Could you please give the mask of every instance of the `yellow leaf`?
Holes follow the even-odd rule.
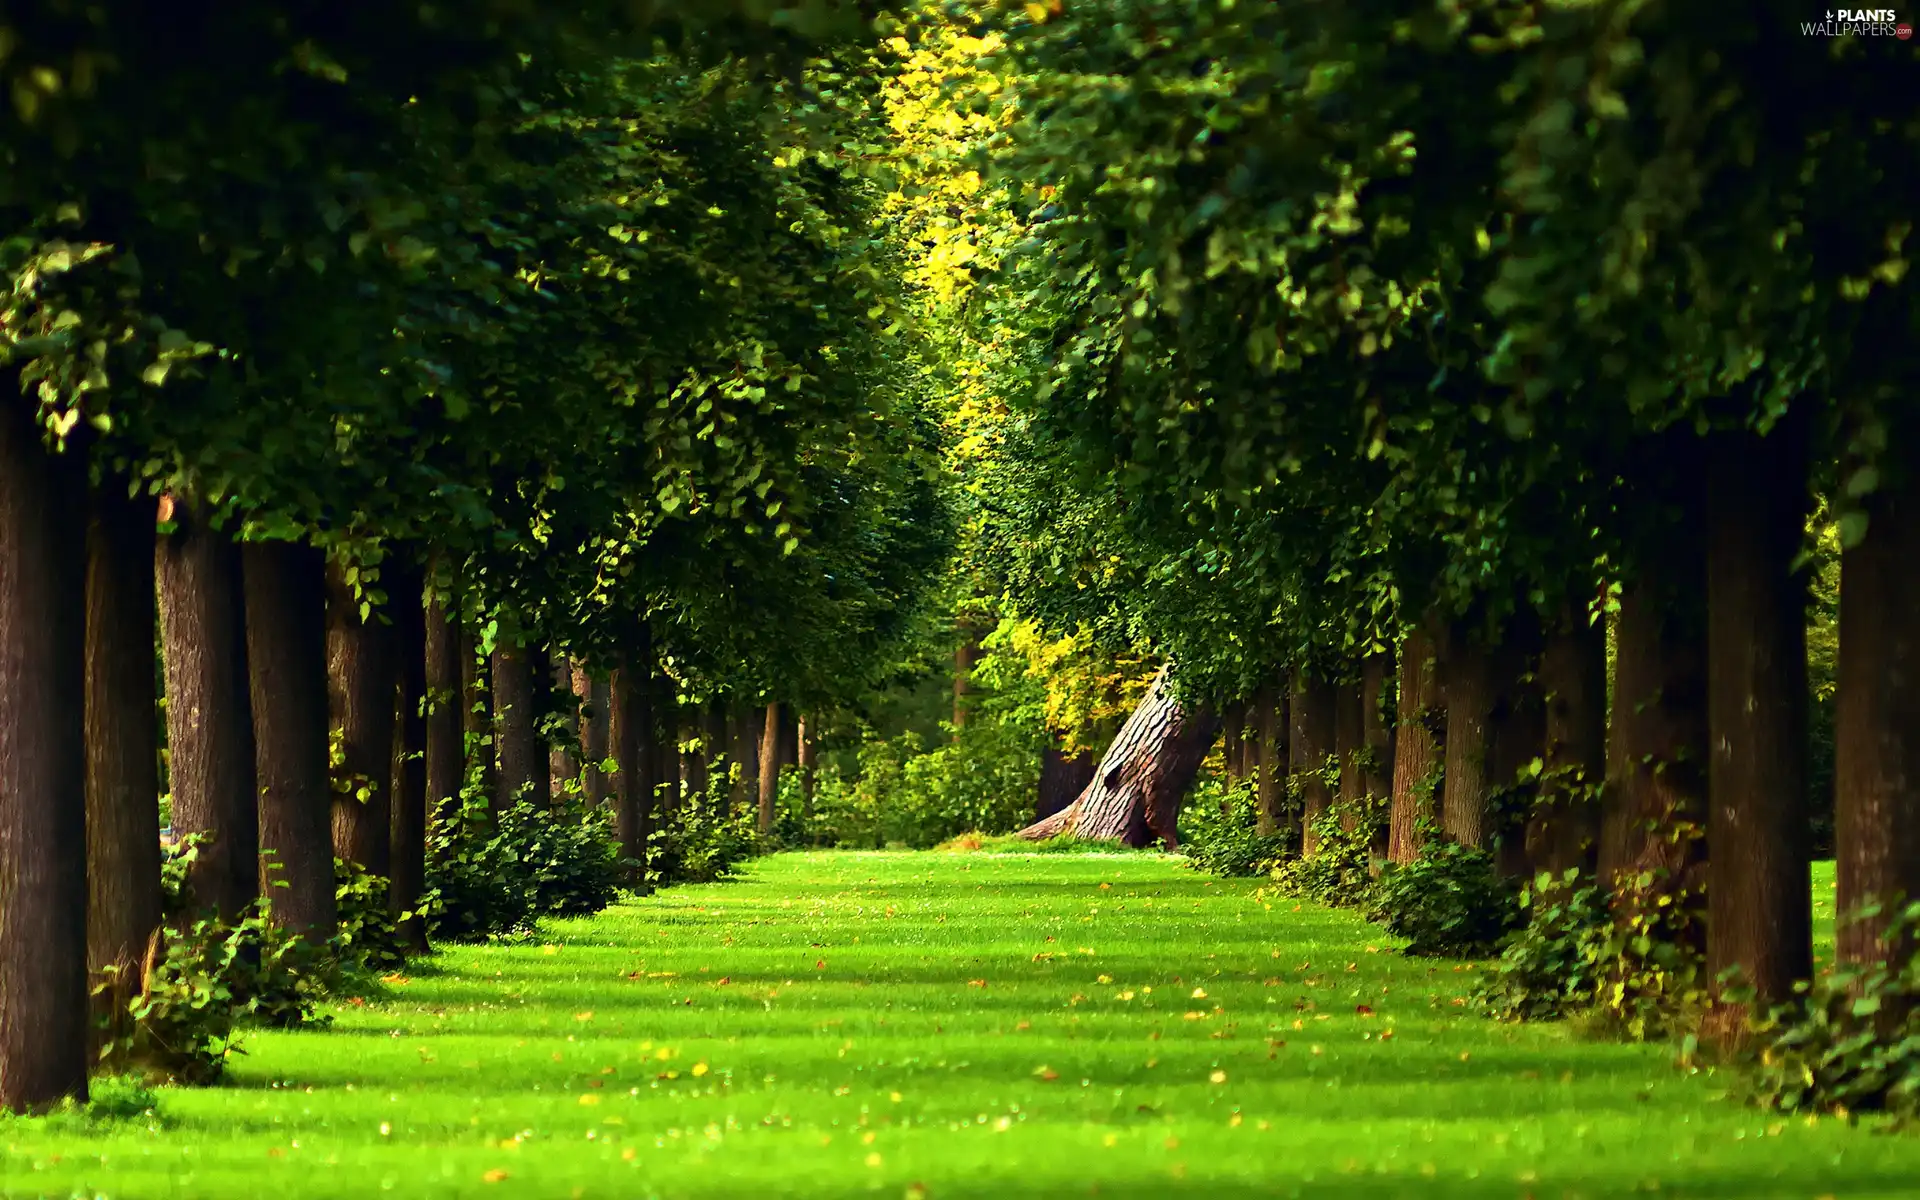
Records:
[[[1209,1076],[1210,1082],[1217,1084],[1221,1084],[1225,1082],[1227,1078],[1226,1072],[1221,1069],[1214,1069]]]
[[[503,1169],[496,1168],[487,1171],[482,1175],[483,1181],[490,1183],[496,1183],[501,1182],[509,1178],[509,1173]]]
[[[708,1073],[709,1069],[707,1062],[702,1061],[696,1063],[691,1069],[691,1074],[696,1077],[704,1076]]]
[[[598,1105],[602,1099],[599,1095],[588,1093],[580,1096],[578,1101],[580,1105],[587,1106]]]

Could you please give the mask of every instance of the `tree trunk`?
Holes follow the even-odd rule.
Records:
[[[1244,736],[1247,724],[1248,706],[1245,701],[1236,700],[1223,707],[1222,755],[1229,784],[1238,784],[1246,778],[1243,748]]]
[[[1168,684],[1168,668],[1163,667],[1137,709],[1131,714],[1102,759],[1093,780],[1070,807],[1022,830],[1021,836],[1034,840],[1062,834],[1088,839],[1119,839],[1133,846],[1143,846],[1157,836],[1169,850],[1178,847],[1176,823],[1179,806],[1218,732],[1218,717],[1205,710],[1191,711],[1176,701]]]
[[[1806,579],[1791,568],[1806,527],[1808,453],[1803,421],[1790,414],[1765,438],[1743,433],[1713,438],[1709,454],[1708,642],[1710,763],[1709,776],[1709,976],[1739,966],[1762,1006],[1787,999],[1795,982],[1811,976],[1811,898],[1807,841],[1808,679],[1805,635]]]
[[[161,611],[171,820],[176,838],[205,835],[211,839],[189,871],[189,888],[194,904],[232,921],[259,896],[259,836],[254,741],[243,612],[239,547],[211,528],[193,503],[175,498],[170,508],[176,531],[155,541],[155,560]]]
[[[764,725],[760,747],[758,783],[758,829],[763,836],[770,834],[773,828],[778,796],[778,782],[780,770],[781,706],[777,703],[769,703],[764,710]]]
[[[430,594],[425,603],[425,641],[424,660],[427,694],[425,781],[427,799],[434,823],[458,818],[465,772],[466,720],[462,711],[471,699],[463,674],[460,639],[442,598]]]
[[[1920,486],[1907,463],[1906,474],[1886,480],[1866,502],[1869,522],[1863,541],[1843,553],[1835,761],[1836,910],[1843,918],[1868,900],[1920,899],[1920,639],[1915,632],[1915,613],[1920,610]],[[1914,952],[1911,946],[1884,945],[1885,914],[1866,921],[1842,923],[1837,932],[1838,959],[1863,964]]]
[[[717,698],[710,700],[703,712],[702,739],[698,757],[702,769],[703,793],[712,791],[715,783],[726,784],[731,773],[726,701]]]
[[[1384,858],[1388,852],[1389,826],[1387,822],[1393,779],[1394,744],[1389,716],[1390,697],[1396,685],[1394,659],[1391,653],[1375,653],[1363,657],[1361,664],[1361,738],[1363,750],[1361,788],[1367,798],[1368,810],[1375,825],[1374,854]]]
[[[1399,661],[1399,685],[1388,855],[1393,863],[1408,864],[1420,854],[1421,822],[1439,819],[1439,785],[1445,750],[1438,732],[1446,726],[1434,641],[1424,626],[1415,626],[1404,638]]]
[[[1570,606],[1545,644],[1539,672],[1544,706],[1545,734],[1543,792],[1527,832],[1528,854],[1534,868],[1559,876],[1571,868],[1591,873],[1596,866],[1600,827],[1600,806],[1593,790],[1604,778],[1606,728],[1606,659],[1605,626],[1588,620],[1584,610]]]
[[[1269,683],[1261,688],[1256,698],[1255,715],[1255,736],[1257,740],[1256,819],[1257,830],[1265,836],[1279,832],[1285,816],[1286,798],[1285,781],[1286,767],[1289,761],[1285,694],[1279,686]]]
[[[609,755],[610,701],[608,682],[603,676],[590,673],[584,664],[576,663],[574,671],[574,692],[584,700],[585,710],[581,724],[581,735],[586,762],[584,776],[586,804],[591,808],[598,808],[606,799],[608,792],[607,781],[601,766]]]
[[[1500,649],[1492,655],[1497,691],[1488,726],[1488,795],[1500,794],[1504,803],[1492,814],[1485,834],[1496,850],[1499,870],[1508,877],[1530,877],[1526,832],[1536,788],[1528,770],[1535,759],[1544,757],[1546,733],[1544,697],[1536,675],[1540,625],[1531,610],[1524,609],[1510,625]]]
[[[0,1108],[29,1112],[87,1093],[89,1011],[87,981],[88,914],[86,752],[87,606],[77,602],[86,588],[86,461],[77,446],[58,456],[47,453],[32,403],[21,396],[14,377],[0,377]]]
[[[391,797],[397,670],[392,627],[376,612],[362,619],[359,600],[338,564],[327,569],[326,642],[329,713],[332,732],[338,737],[342,758],[332,783],[331,823],[333,856],[356,863],[377,876],[391,878]]]
[[[582,764],[578,755],[570,745],[556,744],[549,747],[549,790],[554,804],[564,804],[570,791],[586,794],[581,786]],[[564,656],[550,656],[548,675],[553,691],[572,698],[572,716],[569,724],[576,738],[584,728],[585,718],[580,699],[574,689],[575,665]]]
[[[1357,680],[1337,684],[1334,688],[1334,715],[1335,749],[1339,764],[1337,800],[1342,810],[1342,828],[1351,831],[1360,823],[1365,795],[1361,758],[1364,744],[1362,687]]]
[[[502,811],[523,800],[544,812],[551,798],[546,794],[547,764],[540,751],[536,723],[538,714],[533,660],[525,647],[504,639],[497,643],[491,659],[492,688],[494,708],[494,738],[498,773],[495,805]]]
[[[1068,808],[1093,780],[1096,765],[1090,751],[1082,750],[1070,757],[1057,747],[1055,735],[1050,730],[1047,742],[1043,747],[1041,767],[1035,811],[1035,822],[1042,821]]]
[[[1461,845],[1481,848],[1488,839],[1488,806],[1490,787],[1488,753],[1489,730],[1496,693],[1492,657],[1465,628],[1455,631],[1444,677],[1447,717],[1444,773],[1446,782],[1441,809],[1441,830]]]
[[[750,798],[757,798],[759,773],[757,760],[762,721],[755,719],[759,712],[758,707],[738,707],[729,712],[727,720],[728,752],[730,760],[740,768],[732,773],[729,794],[730,811],[737,813],[746,811]]]
[[[1302,667],[1296,674],[1290,702],[1292,730],[1290,741],[1292,775],[1297,779],[1302,799],[1302,855],[1308,857],[1318,850],[1318,841],[1314,825],[1332,806],[1333,794],[1324,777],[1326,762],[1335,752],[1335,691],[1333,685]]]
[[[681,759],[679,748],[681,713],[676,688],[671,678],[663,672],[656,672],[654,679],[656,736],[654,747],[654,774],[655,800],[653,808],[655,827],[663,827],[679,809],[682,800]]]
[[[429,813],[427,779],[426,612],[423,597],[424,580],[417,568],[396,569],[390,590],[397,661],[396,713],[391,768],[391,903],[396,916],[416,910],[424,890]],[[401,921],[398,928],[412,953],[428,952],[424,921],[413,918]]]
[[[650,802],[652,766],[651,747],[647,728],[651,720],[650,675],[643,658],[637,655],[614,673],[611,683],[613,704],[611,734],[620,768],[615,787],[615,831],[623,857],[640,864],[638,880],[644,882],[647,828],[645,819]]]
[[[810,827],[813,815],[813,801],[815,781],[815,761],[817,748],[806,718],[802,716],[797,723],[796,738],[797,764],[800,771],[803,801],[803,819]]]
[[[478,761],[480,793],[485,797],[490,808],[496,805],[499,789],[493,716],[493,698],[490,673],[471,634],[464,625],[455,622],[461,677],[461,711],[464,751],[469,761]]]
[[[244,545],[245,613],[255,735],[255,773],[259,790],[261,880],[277,925],[301,932],[318,944],[332,937],[337,928],[330,813],[328,691],[325,564],[319,550],[291,542],[263,542]]]
[[[154,663],[157,610],[153,563],[155,501],[150,497],[127,498],[125,482],[112,479],[93,493],[86,573],[86,678],[85,685],[87,936],[89,970],[99,983],[108,967],[117,968],[116,980],[95,1010],[96,1028],[108,1040],[124,1032],[126,1003],[140,986],[140,965],[150,937],[161,921],[161,873],[157,714]]]
[[[1615,629],[1615,675],[1607,744],[1607,778],[1603,798],[1598,878],[1612,890],[1618,919],[1631,920],[1638,905],[1659,902],[1648,890],[1677,899],[1695,916],[1704,872],[1707,768],[1707,705],[1704,654],[1705,559],[1697,551],[1704,491],[1697,489],[1676,527],[1676,554],[1651,556],[1622,590]],[[1688,926],[1698,939],[1705,923],[1693,919]]]
[[[955,651],[953,678],[953,724],[955,728],[955,740],[959,737],[958,730],[966,723],[969,705],[967,698],[972,694],[972,673],[982,653],[978,633],[963,621],[958,628],[962,641]]]

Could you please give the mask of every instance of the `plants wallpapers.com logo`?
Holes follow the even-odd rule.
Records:
[[[1904,41],[1912,37],[1912,26],[1901,19],[1895,9],[1838,9],[1826,11],[1822,20],[1801,22],[1802,36],[1831,38],[1870,37],[1889,37]]]

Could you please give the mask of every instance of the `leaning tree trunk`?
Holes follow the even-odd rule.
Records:
[[[1496,693],[1492,657],[1472,631],[1463,627],[1454,632],[1444,681],[1447,718],[1444,774],[1446,782],[1441,809],[1441,830],[1462,846],[1481,847],[1487,841],[1489,791],[1488,735]]]
[[[40,424],[13,377],[0,372],[0,1110],[36,1111],[69,1096],[85,1099],[88,1073],[88,901],[85,732],[86,606],[78,602],[87,583],[85,461],[77,447],[55,456],[44,449]]]
[[[157,539],[154,550],[160,606],[172,827],[177,838],[202,835],[210,839],[189,870],[188,889],[194,905],[233,920],[259,896],[259,834],[253,725],[246,650],[239,548],[210,527],[196,504],[178,499],[161,502],[176,531]]]
[[[140,964],[149,939],[161,921],[161,873],[157,715],[154,666],[156,598],[153,562],[155,503],[151,497],[127,498],[124,482],[111,481],[94,492],[90,526],[87,533],[85,731],[89,970],[99,984],[113,967],[112,984],[101,991],[94,1013],[99,1044],[109,1043],[125,1032],[127,1002],[140,986]]]
[[[425,640],[423,659],[427,703],[425,731],[425,780],[426,796],[433,823],[459,818],[465,771],[465,722],[462,712],[468,697],[462,673],[460,638],[442,599],[435,593],[424,600]]]
[[[1270,683],[1258,690],[1255,707],[1255,732],[1258,762],[1255,797],[1257,831],[1266,836],[1280,831],[1285,816],[1286,800],[1285,778],[1289,754],[1286,712],[1286,694],[1280,686]]]
[[[423,579],[417,568],[399,572],[390,593],[395,617],[395,644],[398,657],[396,706],[391,775],[391,903],[396,916],[415,910],[424,891],[429,815],[427,776],[427,734],[426,613],[423,601]],[[399,929],[411,951],[424,954],[428,949],[424,922],[416,917],[401,921]]]
[[[1437,666],[1436,644],[1424,626],[1410,630],[1403,641],[1399,663],[1399,684],[1388,854],[1390,861],[1406,865],[1419,855],[1422,824],[1438,818],[1437,792],[1445,752],[1438,731],[1444,728],[1445,716]]]
[[[391,877],[391,789],[395,712],[396,659],[392,627],[378,614],[361,615],[360,600],[338,564],[327,569],[326,642],[329,720],[342,754],[333,783],[331,814],[333,854],[384,878]]]
[[[1177,847],[1177,810],[1219,729],[1218,717],[1204,709],[1193,711],[1177,702],[1168,684],[1169,669],[1163,667],[1138,707],[1133,711],[1102,758],[1094,778],[1071,806],[1021,831],[1021,836],[1034,840],[1060,835],[1099,840],[1118,839],[1132,846],[1144,846],[1156,836],[1170,849]]]
[[[1864,539],[1842,555],[1835,775],[1836,911],[1845,916],[1869,900],[1920,899],[1920,636],[1915,622],[1920,610],[1920,484],[1908,463],[1905,474],[1889,479],[1866,501],[1869,522]],[[1884,943],[1887,912],[1868,920],[1843,924],[1836,933],[1838,959],[1862,965],[1912,953],[1913,946]]]
[[[261,877],[275,923],[323,944],[337,929],[331,829],[325,564],[318,549],[290,542],[249,543],[243,548],[246,624],[255,734],[255,770],[259,791]]]
[[[1335,686],[1302,667],[1296,674],[1290,701],[1290,713],[1292,726],[1290,768],[1299,785],[1302,799],[1302,856],[1310,856],[1319,850],[1316,824],[1333,805],[1333,793],[1325,779],[1326,760],[1336,752],[1335,731]]]
[[[1708,548],[1709,785],[1709,978],[1738,966],[1763,1007],[1789,998],[1794,984],[1812,972],[1810,870],[1807,846],[1808,682],[1805,633],[1806,579],[1791,568],[1804,534],[1808,503],[1808,451],[1802,418],[1790,414],[1765,438],[1746,432],[1715,437],[1710,448]],[[1738,1014],[1729,1009],[1723,1018],[1729,1031]]]
[[[497,644],[491,659],[495,747],[498,775],[495,799],[496,811],[504,811],[523,800],[544,811],[543,784],[547,776],[547,763],[539,751],[535,678],[532,657],[524,647],[504,639]]]
[[[1587,619],[1586,613],[1570,605],[1543,647],[1539,672],[1544,704],[1545,742],[1543,757],[1545,772],[1541,795],[1526,835],[1529,856],[1534,868],[1558,876],[1573,868],[1590,873],[1596,865],[1600,828],[1600,806],[1595,792],[1605,772],[1606,704],[1606,659],[1605,626]]]

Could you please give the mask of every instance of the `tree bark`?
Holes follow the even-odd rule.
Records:
[[[955,729],[955,740],[959,737],[958,730],[965,725],[968,714],[968,697],[973,693],[972,674],[982,653],[978,633],[967,622],[961,622],[957,628],[962,641],[955,651],[953,678],[953,725]]]
[[[1390,832],[1388,821],[1393,778],[1394,744],[1387,706],[1388,697],[1396,685],[1394,658],[1390,652],[1365,655],[1361,663],[1361,738],[1364,758],[1360,782],[1375,824],[1375,855],[1386,857]]]
[[[1393,863],[1410,863],[1419,855],[1422,820],[1438,820],[1441,795],[1438,785],[1445,751],[1437,731],[1445,728],[1445,711],[1437,667],[1435,642],[1424,626],[1415,626],[1403,640],[1399,663],[1399,695],[1391,805],[1388,856]]]
[[[585,796],[585,791],[581,784],[583,767],[579,757],[571,746],[555,744],[549,747],[550,793],[555,804],[564,804],[570,788]],[[553,690],[572,698],[572,717],[569,723],[577,738],[584,729],[585,716],[579,696],[574,689],[575,665],[564,656],[552,655],[548,673]]]
[[[1590,873],[1596,868],[1600,831],[1600,806],[1593,790],[1604,778],[1606,731],[1606,659],[1605,626],[1588,620],[1585,611],[1569,606],[1544,646],[1540,668],[1545,726],[1543,793],[1527,832],[1527,847],[1533,867],[1558,877],[1571,868]]]
[[[764,710],[764,725],[759,757],[760,769],[758,776],[758,827],[763,836],[772,833],[778,797],[778,782],[781,766],[781,737],[782,727],[781,704],[769,703]]]
[[[1055,735],[1050,732],[1043,750],[1034,821],[1039,822],[1068,808],[1093,780],[1096,766],[1091,752],[1083,750],[1070,756],[1057,747]]]
[[[655,799],[653,810],[655,827],[663,827],[679,809],[682,798],[681,759],[679,748],[681,715],[676,688],[671,678],[663,672],[656,671],[654,678],[656,736],[654,746],[654,778]]]
[[[255,739],[255,773],[259,790],[261,880],[275,923],[321,943],[334,936],[337,927],[330,814],[328,691],[325,564],[319,550],[291,542],[261,542],[243,546],[246,625]]]
[[[1843,553],[1835,761],[1837,892],[1836,912],[1844,918],[1868,900],[1920,899],[1920,636],[1916,635],[1915,616],[1920,610],[1920,485],[1908,464],[1903,473],[1886,480],[1865,502],[1869,521],[1863,541]],[[1878,962],[1913,953],[1913,946],[1885,944],[1885,914],[1863,922],[1842,922],[1837,932],[1838,959],[1854,963]]]
[[[1238,784],[1246,778],[1245,759],[1243,748],[1249,705],[1244,701],[1237,700],[1223,706],[1222,755],[1229,784]]]
[[[1441,809],[1441,830],[1460,845],[1484,847],[1488,836],[1489,766],[1489,730],[1496,693],[1492,657],[1471,632],[1462,627],[1452,639],[1444,680],[1447,718],[1444,773],[1446,782]]]
[[[1278,685],[1269,684],[1260,688],[1255,705],[1255,736],[1257,740],[1256,819],[1257,831],[1264,835],[1272,835],[1280,830],[1285,816],[1286,796],[1285,782],[1286,766],[1289,761],[1285,694]]]
[[[739,765],[738,771],[732,773],[729,792],[730,810],[737,813],[746,811],[750,798],[758,798],[758,750],[760,742],[761,721],[755,719],[759,712],[758,708],[741,706],[729,712],[727,720],[728,750],[730,760]]]
[[[1334,690],[1334,705],[1335,752],[1339,763],[1337,799],[1342,808],[1342,827],[1350,831],[1357,826],[1362,816],[1360,809],[1365,799],[1365,792],[1361,760],[1364,747],[1363,711],[1364,707],[1361,684],[1356,680],[1336,684]]]
[[[490,809],[496,806],[499,789],[494,731],[492,682],[489,671],[470,632],[463,623],[455,622],[461,678],[461,716],[463,732],[463,751],[470,761],[478,761],[481,795],[485,797]]]
[[[613,708],[611,730],[620,767],[615,794],[615,831],[623,856],[639,864],[637,882],[644,882],[648,812],[651,805],[653,753],[648,728],[651,722],[651,673],[644,657],[637,655],[615,672],[612,680]]]
[[[86,462],[78,447],[56,456],[43,448],[41,424],[13,378],[0,372],[0,1108],[29,1112],[87,1093],[89,1012],[87,982],[88,906],[85,714],[87,663],[86,605],[77,603],[86,586]]]
[[[342,760],[332,784],[331,820],[333,856],[359,864],[374,875],[391,878],[392,778],[397,668],[392,626],[377,612],[362,620],[359,600],[337,563],[327,567],[325,619],[329,717],[333,734],[339,738]]]
[[[1490,798],[1496,789],[1504,793],[1506,802],[1485,831],[1495,846],[1499,870],[1510,878],[1530,876],[1526,831],[1536,790],[1533,781],[1523,775],[1535,759],[1544,757],[1546,733],[1544,696],[1536,675],[1540,623],[1530,610],[1523,610],[1510,625],[1500,650],[1492,655],[1497,691],[1488,727],[1488,781]]]
[[[1664,876],[1661,892],[1686,894],[1693,906],[1704,875],[1707,769],[1707,706],[1704,649],[1704,558],[1690,563],[1651,564],[1623,588],[1616,623],[1615,678],[1607,747],[1607,781],[1603,795],[1599,879],[1613,890],[1618,917],[1624,921],[1632,915],[1638,875]]]
[[[424,580],[418,569],[396,567],[390,593],[394,616],[394,639],[398,658],[395,720],[391,773],[391,903],[396,916],[415,910],[424,892],[429,812],[427,780],[427,727],[426,612],[423,595]],[[425,953],[428,949],[424,922],[412,917],[399,923],[399,931],[413,953]]]
[[[813,802],[815,782],[815,763],[817,747],[807,720],[804,716],[798,720],[796,732],[796,752],[797,764],[800,771],[803,800],[803,820],[810,825],[813,815]]]
[[[121,1032],[126,1002],[139,987],[140,964],[150,937],[162,919],[157,712],[154,661],[157,600],[153,563],[155,501],[150,497],[127,498],[124,482],[111,479],[93,493],[90,525],[87,532],[85,729],[86,777],[87,948],[89,969],[98,984],[108,967],[117,968],[116,982],[94,1014],[109,1038]]]
[[[259,896],[259,837],[254,740],[244,624],[239,547],[210,527],[196,504],[175,497],[170,514],[176,530],[155,542],[156,573],[160,597],[172,827],[177,838],[203,834],[211,839],[190,869],[188,884],[194,903],[232,921]]]
[[[460,639],[443,600],[437,595],[429,595],[425,602],[425,647],[423,656],[427,702],[425,737],[425,784],[427,800],[434,823],[458,818],[465,773],[466,721],[462,711],[471,697],[463,677]]]
[[[492,688],[494,708],[494,737],[498,772],[495,805],[502,811],[523,800],[543,811],[551,804],[547,790],[547,763],[538,746],[534,664],[525,647],[504,639],[497,643],[491,659]]]
[[[1157,836],[1169,850],[1178,847],[1176,823],[1179,805],[1218,733],[1219,717],[1205,710],[1191,711],[1175,699],[1168,684],[1169,669],[1163,667],[1138,707],[1133,711],[1102,758],[1094,778],[1070,807],[1022,830],[1020,835],[1034,841],[1061,834],[1096,840],[1119,839],[1132,846],[1143,846]]]
[[[585,709],[581,723],[581,737],[586,761],[584,776],[586,804],[591,808],[598,808],[606,799],[608,793],[607,780],[600,766],[609,755],[610,703],[608,683],[604,677],[591,673],[584,664],[576,663],[574,670],[574,692],[584,700]]]
[[[1807,589],[1804,574],[1791,569],[1804,533],[1808,504],[1808,450],[1802,421],[1791,414],[1768,437],[1733,433],[1712,439],[1709,452],[1708,644],[1710,763],[1709,775],[1709,976],[1738,966],[1763,1006],[1787,999],[1795,982],[1811,976],[1811,909],[1806,812],[1808,685],[1805,628]]]
[[[1333,792],[1323,776],[1327,759],[1336,753],[1335,730],[1336,697],[1333,685],[1303,668],[1296,672],[1290,703],[1292,728],[1290,765],[1292,775],[1297,779],[1302,799],[1302,856],[1311,856],[1319,846],[1314,824],[1333,806]]]

